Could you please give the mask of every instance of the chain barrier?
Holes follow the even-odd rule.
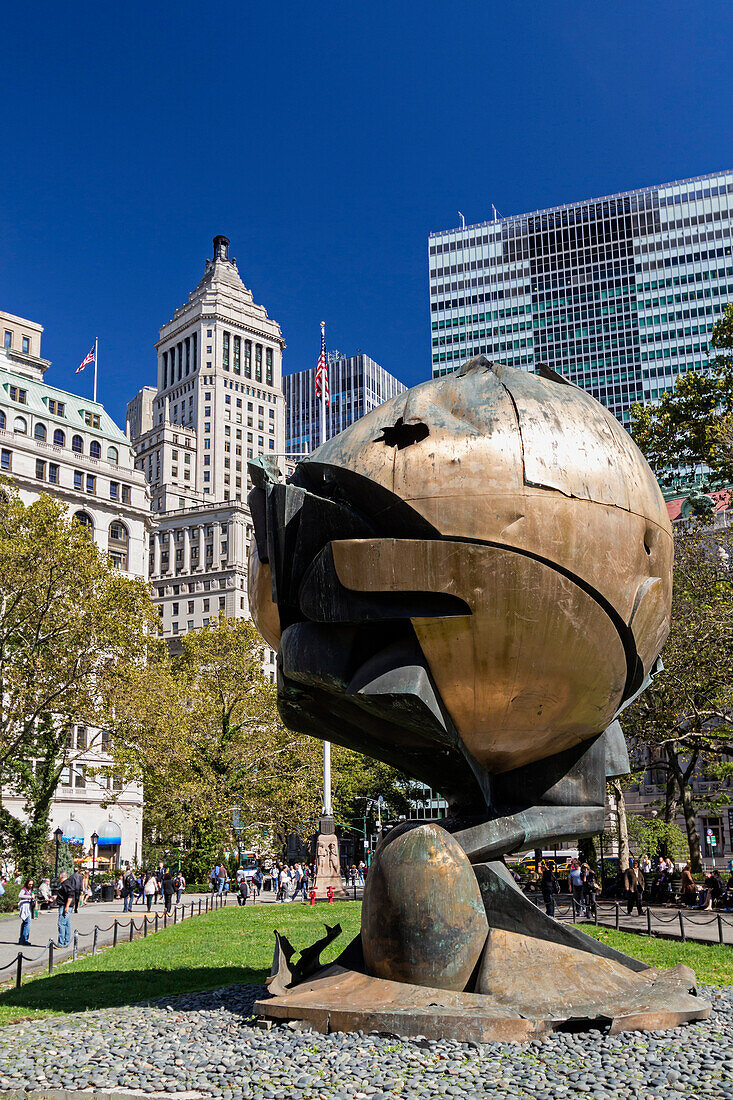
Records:
[[[92,931],[84,932],[75,929],[72,944],[60,944],[50,939],[47,946],[37,955],[31,957],[26,955],[21,951],[7,964],[0,966],[0,973],[12,967],[16,967],[15,987],[20,989],[22,982],[23,963],[35,963],[46,956],[48,960],[48,973],[52,975],[55,959],[55,950],[62,951],[70,947],[72,960],[76,960],[78,956],[80,937],[93,937],[91,955],[97,955],[99,934],[113,931],[113,947],[118,946],[118,932],[120,928],[129,930],[129,942],[133,942],[135,932],[143,931],[143,937],[147,937],[149,925],[154,924],[155,932],[159,930],[159,915],[157,911],[154,916],[144,913],[140,926],[136,925],[132,915],[128,924],[124,924],[116,919],[106,928],[95,925]],[[203,910],[204,914],[225,907],[228,903],[228,897],[212,897],[210,906],[208,896]],[[181,921],[186,920],[186,905],[182,903],[173,906],[174,924],[177,923],[177,909],[181,910]],[[194,916],[195,901],[191,901],[189,918]],[[167,927],[168,910],[164,910],[164,927]],[[198,915],[202,914],[202,906],[200,898],[198,904]]]

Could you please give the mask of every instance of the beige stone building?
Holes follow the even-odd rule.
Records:
[[[128,428],[136,453],[136,465],[149,483],[156,524],[149,555],[149,574],[160,611],[163,636],[170,640],[202,625],[222,611],[231,616],[249,617],[246,582],[248,548],[253,526],[246,501],[250,486],[246,461],[257,455],[283,456],[285,449],[285,410],[282,386],[282,352],[285,345],[280,328],[243,283],[225,237],[217,236],[201,282],[161,329],[157,349],[157,387],[144,387],[128,405]],[[274,654],[268,651],[265,669],[274,680]]]

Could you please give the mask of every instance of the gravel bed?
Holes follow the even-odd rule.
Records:
[[[589,1100],[733,1097],[733,988],[704,991],[715,1007],[711,1020],[664,1032],[626,1033],[613,1038],[600,1031],[557,1035],[523,1045],[495,1043],[482,1045],[387,1038],[361,1033],[328,1035],[277,1026],[268,1032],[252,1026],[251,1009],[260,989],[240,986],[131,1006],[14,1024],[0,1028],[0,1090],[42,1090],[51,1096],[54,1089],[141,1090],[145,1093],[188,1093],[207,1097],[306,1100],[338,1100],[437,1097],[481,1097],[544,1100],[585,1097]]]

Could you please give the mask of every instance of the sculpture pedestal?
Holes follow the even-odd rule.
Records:
[[[333,900],[343,900],[349,898],[341,880],[338,839],[335,833],[335,826],[333,817],[323,815],[320,821],[319,833],[316,840],[315,877],[314,886],[316,900],[328,900],[329,888],[333,891]]]

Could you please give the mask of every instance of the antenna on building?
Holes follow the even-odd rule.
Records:
[[[461,211],[457,211],[461,219],[462,223],[462,228],[465,229],[465,218]]]

